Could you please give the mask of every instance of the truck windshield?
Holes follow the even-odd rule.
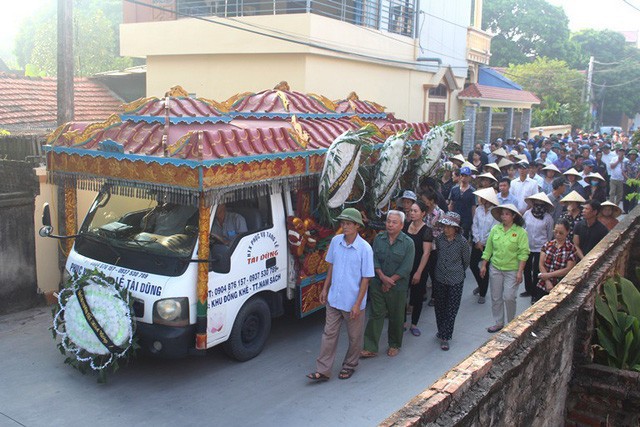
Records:
[[[182,274],[188,265],[197,239],[198,211],[197,207],[164,202],[159,196],[157,201],[112,194],[106,186],[98,195],[91,206],[79,233],[75,246],[78,253],[87,257],[112,264],[156,274],[175,276]]]

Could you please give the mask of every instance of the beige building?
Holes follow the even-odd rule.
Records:
[[[354,90],[361,99],[375,101],[404,120],[437,122],[461,118],[464,112],[457,95],[469,80],[476,78],[478,65],[488,63],[490,36],[479,29],[482,6],[482,0],[434,1],[417,9],[415,0],[398,0],[284,1],[275,0],[250,2],[215,0],[142,0],[150,6],[124,2],[124,23],[121,27],[121,55],[147,58],[147,95],[160,97],[169,88],[178,84],[196,95],[222,101],[237,93],[267,89],[284,80],[295,90],[306,93],[320,93],[333,99],[344,99]]]

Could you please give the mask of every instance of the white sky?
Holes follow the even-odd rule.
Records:
[[[546,0],[550,3],[558,6],[562,6],[570,20],[569,24],[571,31],[576,31],[581,29],[592,28],[601,30],[606,29],[628,31],[638,31],[640,28],[640,0],[627,0],[638,9],[636,9],[622,0]]]
[[[628,31],[640,31],[640,0],[627,0],[630,4],[635,5],[637,9],[627,4],[622,0],[548,0],[551,4],[563,6],[570,20],[570,30],[575,31],[586,28],[619,30]],[[15,36],[23,19],[35,13],[39,9],[51,5],[57,4],[57,0],[0,0],[0,15],[4,19],[0,27],[0,58],[13,60],[12,55]]]

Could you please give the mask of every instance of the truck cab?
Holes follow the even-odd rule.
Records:
[[[161,197],[146,199],[112,193],[112,189],[107,185],[100,191],[82,223],[66,265],[67,277],[96,268],[112,278],[114,283],[127,289],[134,299],[133,306],[139,339],[144,350],[161,357],[180,357],[188,354],[193,347],[196,332],[198,256],[199,214],[197,207],[163,201]],[[237,359],[246,360],[260,353],[269,333],[271,317],[282,314],[286,295],[288,268],[286,217],[284,197],[289,193],[259,194],[218,204],[211,208],[209,230],[214,230],[219,210],[225,210],[227,218],[238,218],[246,227],[226,241],[210,238],[207,304],[207,347],[225,342],[225,351]]]

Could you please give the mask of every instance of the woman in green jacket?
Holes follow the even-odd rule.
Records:
[[[500,222],[491,229],[482,257],[483,261],[480,271],[481,278],[487,274],[487,264],[490,264],[489,275],[492,303],[492,312],[495,323],[486,330],[492,334],[502,329],[505,323],[505,307],[507,323],[515,317],[516,307],[516,299],[518,287],[523,278],[523,271],[530,252],[527,233],[523,227],[524,221],[517,208],[512,204],[505,204],[492,208],[491,212],[495,219]]]

